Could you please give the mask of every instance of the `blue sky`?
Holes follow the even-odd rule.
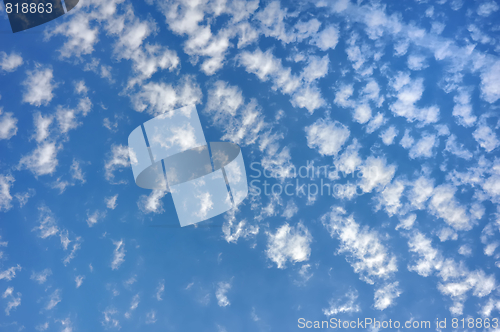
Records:
[[[299,319],[309,321],[373,319],[390,321],[432,321],[432,331],[483,331],[483,327],[453,329],[451,319],[500,319],[500,296],[496,280],[500,266],[500,115],[499,110],[500,88],[500,5],[493,1],[306,1],[173,1],[81,0],[77,7],[54,21],[13,35],[3,5],[0,10],[0,331],[299,331]],[[237,208],[194,226],[180,227],[170,193],[135,186],[127,149],[127,137],[135,127],[156,116],[193,103],[196,107],[207,141],[229,141],[241,146],[251,193]],[[325,182],[336,194],[314,194]],[[439,329],[434,322],[447,318],[447,327]],[[266,195],[264,182],[275,191]],[[279,191],[288,187],[292,195]]]

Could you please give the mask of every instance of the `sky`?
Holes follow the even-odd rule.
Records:
[[[12,33],[3,3],[0,12],[0,331],[300,331],[327,322],[323,330],[335,330],[343,322],[374,320],[418,324],[430,320],[428,331],[500,331],[500,293],[496,279],[500,265],[500,5],[494,1],[428,0],[380,1],[318,0],[307,1],[175,0],[81,0],[75,8],[59,18],[26,31]],[[188,105],[195,105],[207,141],[239,144],[245,164],[250,194],[234,209],[194,225],[181,227],[170,192],[143,189],[135,184],[129,157],[128,135],[145,121]],[[350,327],[360,331],[407,330],[371,325]]]

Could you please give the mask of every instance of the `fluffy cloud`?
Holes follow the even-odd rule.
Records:
[[[3,71],[8,72],[12,72],[16,70],[17,68],[23,64],[23,60],[21,56],[13,51],[10,55],[8,55],[4,52],[0,52],[0,69]]]
[[[128,147],[121,145],[113,145],[111,148],[111,154],[109,158],[105,164],[105,176],[108,181],[114,181],[114,171],[118,169],[130,166],[129,151]]]
[[[112,270],[115,270],[119,268],[121,264],[125,261],[125,253],[126,253],[124,241],[120,240],[121,241],[113,241],[114,246],[115,244],[115,249],[114,249],[112,262],[111,264]]]
[[[278,228],[274,234],[266,232],[268,238],[266,254],[270,260],[277,264],[277,267],[281,269],[285,268],[286,262],[289,261],[293,263],[307,261],[311,253],[310,244],[312,241],[312,236],[306,227],[301,222],[294,227],[289,225],[290,224],[286,223]]]
[[[23,102],[28,103],[34,106],[47,105],[51,101],[54,96],[52,92],[56,86],[53,82],[53,72],[52,68],[44,68],[38,65],[36,69],[32,71],[28,71],[26,80],[21,83],[25,86],[25,90],[23,94]]]
[[[33,272],[30,278],[32,280],[34,280],[40,284],[44,284],[49,276],[53,274],[52,273],[51,269],[48,269],[48,268],[38,273]]]
[[[354,290],[350,290],[340,298],[334,298],[329,301],[329,308],[323,309],[323,313],[327,316],[335,316],[339,314],[361,312],[360,305],[355,303],[358,298],[358,292]]]
[[[396,256],[389,252],[382,242],[380,236],[377,232],[366,227],[361,227],[354,219],[352,215],[348,216],[346,211],[340,207],[332,207],[332,211],[324,215],[321,219],[324,225],[330,233],[332,237],[337,237],[340,241],[339,253],[346,253],[346,259],[351,265],[356,273],[360,274],[360,279],[370,284],[374,284],[377,280],[385,280],[391,277],[397,270],[397,263]]]
[[[433,156],[433,148],[438,145],[439,142],[436,135],[423,132],[421,139],[416,142],[411,148],[409,152],[409,156],[411,159],[420,158],[429,158]]]
[[[196,104],[201,103],[202,94],[199,86],[192,76],[184,76],[179,82],[177,86],[173,87],[172,85],[161,82],[157,83],[152,82],[142,85],[141,91],[131,97],[135,110],[139,112],[147,111],[148,113],[156,116],[187,105]]]
[[[305,128],[308,146],[312,149],[317,149],[320,154],[325,156],[337,155],[350,134],[349,129],[345,126],[337,121],[333,122],[330,120],[318,119],[315,123]]]
[[[12,198],[12,196],[10,192],[10,189],[15,180],[13,176],[9,174],[8,175],[0,174],[0,211],[5,211],[9,210],[12,206],[11,204]]]
[[[390,182],[394,176],[396,170],[396,166],[392,165],[387,165],[386,159],[382,157],[377,157],[369,156],[366,160],[361,167],[362,171],[362,178],[360,184],[361,189],[365,192],[370,192],[376,187],[378,191],[382,189]]]
[[[218,306],[225,307],[231,304],[230,303],[227,297],[227,293],[230,289],[231,288],[231,284],[226,282],[219,282],[217,288],[216,293],[216,297],[218,302]]]
[[[375,299],[374,307],[379,310],[383,310],[389,307],[394,304],[394,299],[400,296],[401,292],[399,288],[399,282],[394,282],[386,285],[377,289],[375,292],[374,301]]]
[[[0,140],[4,139],[8,140],[17,134],[17,122],[18,122],[17,118],[13,117],[13,113],[9,112],[3,113],[3,116],[2,114],[2,110],[0,107]]]
[[[329,49],[334,49],[338,42],[340,33],[337,27],[333,26],[328,26],[320,32],[314,35],[310,42],[310,43],[315,45],[323,51],[327,51]]]
[[[140,210],[147,214],[151,212],[156,213],[163,213],[163,205],[162,198],[168,193],[163,190],[152,190],[149,195],[141,195],[137,204]]]
[[[57,154],[61,147],[54,142],[45,142],[38,145],[36,149],[30,154],[22,157],[19,163],[19,169],[27,169],[31,171],[35,176],[45,175],[54,173],[58,164]]]
[[[495,133],[491,128],[486,125],[480,125],[473,133],[474,139],[478,142],[480,146],[488,152],[490,152],[500,146],[500,142],[497,137]]]
[[[455,197],[456,188],[447,184],[438,186],[434,189],[432,197],[429,203],[429,207],[431,212],[445,221],[450,226],[457,230],[468,230],[473,227],[470,222],[470,218],[465,208],[459,204]]]
[[[381,137],[384,144],[387,145],[391,145],[398,134],[400,132],[394,127],[396,126],[391,126],[383,132],[380,136]]]

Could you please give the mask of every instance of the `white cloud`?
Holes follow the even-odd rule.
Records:
[[[337,27],[333,26],[328,26],[320,32],[314,35],[310,42],[310,43],[315,45],[323,51],[327,51],[329,49],[335,49],[338,42],[340,33]]]
[[[41,66],[37,66],[35,70],[31,71],[27,71],[27,76],[26,80],[21,83],[25,86],[25,90],[23,94],[23,102],[28,103],[35,106],[46,105],[51,101],[54,96],[52,92],[56,86],[53,82],[53,72],[52,68],[42,68]]]
[[[0,211],[8,211],[12,206],[11,204],[12,200],[12,196],[10,192],[10,189],[13,184],[15,180],[13,176],[9,174],[8,175],[0,174]]]
[[[121,327],[118,320],[117,319],[112,316],[114,316],[118,313],[116,309],[112,308],[108,308],[103,312],[104,318],[104,320],[100,323],[106,328],[111,328],[120,329]]]
[[[465,127],[471,127],[476,121],[477,117],[473,115],[472,107],[471,102],[471,93],[470,89],[460,88],[454,98],[455,105],[453,109],[453,116],[455,116],[458,123]]]
[[[126,253],[124,241],[120,240],[121,241],[112,241],[115,246],[115,247],[113,255],[113,259],[111,264],[112,270],[118,269],[120,266],[125,260],[125,253]]]
[[[184,106],[201,103],[202,95],[201,89],[192,76],[184,76],[176,87],[162,82],[158,83],[150,82],[142,86],[141,91],[131,97],[134,109],[139,112],[147,111],[151,115],[157,115],[165,113]]]
[[[270,260],[277,264],[277,267],[281,269],[285,268],[286,262],[289,261],[293,263],[307,261],[311,253],[310,244],[312,241],[312,237],[309,231],[302,223],[298,223],[296,227],[290,226],[287,222],[277,229],[276,233],[266,232],[268,238],[266,254]]]
[[[416,71],[421,70],[427,67],[428,65],[425,63],[426,57],[421,55],[409,55],[408,58],[408,69]]]
[[[283,212],[282,216],[289,220],[295,215],[296,215],[298,211],[298,207],[297,206],[293,200],[289,200]]]
[[[399,180],[395,180],[392,184],[387,185],[383,191],[382,191],[378,197],[379,203],[378,207],[383,206],[388,215],[391,216],[400,212],[402,205],[400,201],[402,195],[405,188],[405,183]]]
[[[358,298],[358,292],[355,290],[350,290],[340,298],[332,298],[329,302],[329,308],[324,308],[323,311],[324,315],[329,316],[335,316],[339,314],[352,313],[361,312],[360,305],[355,303]]]
[[[77,237],[72,249],[68,255],[63,259],[63,263],[66,267],[76,255],[76,251],[80,249],[81,247],[81,237]],[[66,251],[66,248],[65,249]]]
[[[433,155],[433,148],[439,144],[439,140],[437,139],[436,135],[423,132],[421,139],[416,142],[410,149],[409,154],[410,159],[421,158],[431,158]]]
[[[2,110],[0,107],[0,140],[4,139],[8,140],[17,134],[17,122],[18,122],[17,118],[13,117],[13,113],[9,112],[3,113],[3,116],[2,114]]]
[[[161,280],[156,290],[156,294],[155,296],[158,301],[162,301],[162,297],[165,289],[165,280]]]
[[[230,303],[227,297],[227,294],[231,287],[231,284],[227,282],[219,282],[217,288],[216,293],[216,297],[218,302],[218,306],[225,307],[231,304]]]
[[[22,157],[19,163],[19,168],[24,169],[28,169],[36,176],[46,175],[54,173],[58,164],[57,154],[61,147],[54,142],[43,142],[37,146],[37,147],[30,155],[26,155]]]
[[[433,180],[424,176],[420,176],[419,178],[415,180],[412,184],[412,189],[409,191],[408,198],[409,201],[415,209],[424,209],[427,201],[432,195],[434,188]]]
[[[43,239],[47,238],[51,236],[55,235],[59,232],[59,228],[58,228],[52,212],[49,208],[45,206],[38,207],[39,213],[39,226],[32,229],[38,231],[38,236]]]
[[[498,4],[494,1],[487,1],[482,3],[478,6],[477,11],[478,15],[485,17],[491,16],[490,15],[494,12],[495,12],[499,10],[499,8]]]
[[[500,99],[500,61],[496,61],[493,65],[485,67],[480,75],[481,79],[481,96],[486,102],[493,103]]]
[[[130,166],[129,155],[129,150],[127,146],[119,145],[112,145],[111,150],[111,154],[110,158],[106,161],[105,166],[105,176],[108,181],[114,181],[114,171],[118,169],[123,168]]]
[[[116,207],[117,206],[117,202],[118,194],[115,195],[110,197],[105,198],[105,202],[108,209],[110,209],[114,210]]]
[[[67,39],[63,46],[59,50],[61,58],[68,58],[74,55],[80,57],[87,54],[92,54],[94,47],[98,40],[98,27],[91,29],[89,22],[92,16],[81,11],[77,14],[72,16],[70,20],[59,24],[52,29],[46,31],[46,37],[49,38],[55,35],[62,35],[68,38]],[[112,5],[107,8],[110,13],[114,12]]]
[[[449,225],[456,230],[468,230],[473,227],[470,222],[470,218],[465,208],[458,202],[454,196],[456,191],[456,188],[448,184],[438,186],[434,189],[432,197],[429,203],[429,208],[432,213],[441,218]]]
[[[471,159],[473,156],[471,152],[464,147],[464,144],[460,143],[457,143],[456,139],[456,135],[451,134],[447,140],[445,150],[448,151],[453,154],[460,158],[467,160]]]
[[[382,157],[377,157],[369,156],[366,160],[361,167],[362,173],[362,179],[360,183],[361,189],[365,192],[371,192],[375,188],[380,191],[382,189],[391,181],[394,176],[396,170],[396,166],[392,165],[387,165],[386,159]]]
[[[384,144],[387,145],[391,145],[398,134],[400,132],[394,127],[396,126],[391,126],[379,135],[381,137]]]
[[[10,299],[5,310],[6,315],[9,316],[12,309],[16,309],[21,303],[21,293],[18,292],[15,297],[13,294],[14,289],[13,287],[9,287],[4,293],[2,297],[2,298],[6,299],[4,298],[10,297]]]
[[[76,287],[77,288],[78,288],[82,285],[83,281],[85,278],[85,276],[78,275],[75,279]]]
[[[160,213],[164,212],[162,199],[168,192],[164,190],[152,190],[149,195],[141,195],[137,204],[140,210],[146,214],[151,212],[156,213]]]
[[[400,144],[403,148],[408,149],[413,145],[414,141],[413,137],[411,136],[410,135],[411,130],[409,129],[405,129],[405,132],[403,137],[400,142]]]
[[[372,112],[370,106],[366,104],[360,104],[354,109],[353,118],[353,119],[361,124],[363,124],[369,121],[372,115]]]
[[[383,125],[387,120],[382,113],[379,112],[372,118],[371,119],[366,126],[366,131],[368,134],[372,133]]]
[[[407,121],[412,122],[416,120],[425,124],[436,123],[439,119],[439,109],[436,105],[424,108],[416,108],[415,103],[421,99],[424,90],[423,79],[418,78],[412,81],[408,73],[399,72],[397,76],[393,77],[390,84],[396,93],[397,100],[389,106],[391,110],[396,116],[406,117]]]
[[[35,327],[36,330],[41,332],[47,330],[49,326],[49,323],[47,322],[43,323],[45,324],[40,324]]]
[[[89,227],[91,227],[93,226],[102,219],[105,218],[106,214],[106,212],[104,211],[102,212],[98,210],[97,210],[90,214],[87,210],[87,219],[86,221]]]
[[[400,228],[404,228],[402,229],[408,230],[412,228],[416,220],[416,214],[411,214],[404,218],[400,219],[400,223],[397,225],[395,229],[397,230]]]
[[[156,311],[154,310],[152,310],[146,314],[146,324],[154,324],[157,320],[156,315]]]
[[[459,254],[464,256],[468,257],[472,255],[472,249],[470,245],[466,244],[465,244],[461,246],[460,247],[458,251]]]
[[[23,64],[23,59],[20,54],[13,52],[12,51],[10,55],[8,55],[4,52],[0,52],[0,69],[3,71],[8,72],[12,72],[16,70],[17,68]]]
[[[129,311],[127,311],[124,315],[128,320],[131,316],[132,311],[136,310],[140,302],[140,298],[139,294],[136,294],[132,299],[130,306]]]
[[[61,291],[60,289],[56,289],[50,296],[47,305],[45,306],[45,310],[51,310],[62,300],[61,295]]]
[[[30,278],[32,280],[34,280],[40,284],[44,284],[49,276],[53,274],[52,273],[51,269],[48,268],[38,273],[33,272]]]
[[[479,125],[473,133],[473,138],[478,142],[480,146],[486,150],[487,152],[491,152],[499,146],[500,146],[500,142],[497,137],[495,133],[491,128],[486,125]]]
[[[383,310],[393,305],[396,298],[400,296],[401,292],[399,288],[399,282],[394,282],[388,284],[383,287],[378,288],[375,292],[374,301],[375,299],[374,307],[379,310]]]
[[[334,163],[335,166],[338,171],[342,172],[344,177],[356,171],[362,163],[362,161],[359,155],[359,149],[361,148],[361,144],[358,143],[357,139],[354,138],[353,141],[344,151],[339,157],[335,158]]]
[[[309,56],[307,66],[304,67],[302,71],[302,76],[306,82],[312,82],[327,75],[328,73],[329,65],[330,61],[328,55],[326,55],[321,58],[317,56]]]
[[[307,139],[308,148],[314,149],[316,148],[320,154],[328,156],[335,155],[341,150],[342,146],[348,138],[350,134],[349,128],[337,121],[333,122],[330,120],[318,119],[315,123],[305,128]]]
[[[354,219],[352,215],[346,216],[347,212],[342,207],[332,207],[332,211],[324,215],[321,218],[323,224],[327,229],[332,237],[335,236],[340,240],[340,247],[338,253],[346,253],[346,259],[351,265],[356,273],[360,274],[360,279],[370,284],[374,284],[375,281],[389,279],[397,270],[397,263],[396,256],[389,252],[382,242],[380,236],[377,232],[366,227],[361,227]]]
[[[34,119],[35,133],[33,136],[36,140],[39,143],[43,141],[47,138],[49,137],[50,133],[49,128],[53,120],[53,116],[48,116],[44,117],[40,112],[38,112],[33,115]]]
[[[22,267],[18,264],[17,266],[14,266],[3,271],[0,271],[0,280],[4,279],[8,281],[12,280],[16,275],[16,271],[21,271]]]

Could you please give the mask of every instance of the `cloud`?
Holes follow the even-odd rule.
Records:
[[[4,52],[0,52],[0,69],[5,72],[12,72],[16,70],[17,70],[17,68],[23,64],[23,59],[20,54],[13,52],[12,51],[10,55],[8,55]]]
[[[112,308],[108,308],[103,312],[104,318],[104,319],[101,323],[107,330],[107,328],[111,328],[120,329],[121,327],[119,322],[116,318],[112,318],[118,313],[116,309]]]
[[[114,210],[116,208],[117,204],[117,202],[118,194],[115,195],[110,197],[105,198],[105,202],[108,209]]]
[[[379,288],[375,292],[375,300],[374,307],[379,310],[383,310],[393,305],[396,298],[400,296],[401,292],[399,288],[399,282],[393,282]]]
[[[125,260],[125,253],[126,253],[124,241],[120,240],[121,241],[112,241],[115,246],[115,247],[113,255],[113,259],[111,264],[112,270],[118,269],[120,266]]]
[[[156,315],[156,311],[154,310],[152,310],[146,314],[146,324],[152,324],[156,323],[157,320]]]
[[[67,39],[63,46],[58,50],[60,54],[61,58],[68,58],[74,55],[74,56],[81,57],[82,55],[91,54],[94,50],[94,46],[98,40],[98,27],[91,29],[89,23],[91,16],[81,11],[77,14],[72,16],[70,20],[56,25],[55,28],[46,30],[46,39],[56,35],[62,35],[68,38]]]
[[[296,215],[298,211],[298,207],[297,206],[293,200],[289,200],[283,212],[282,216],[289,220],[295,215]]]
[[[12,280],[16,275],[16,271],[21,271],[22,267],[18,264],[17,266],[14,266],[3,271],[0,271],[0,280],[4,279],[8,281]]]
[[[346,253],[346,259],[351,265],[356,273],[360,274],[360,279],[370,284],[374,284],[377,280],[388,280],[398,270],[396,256],[389,252],[382,242],[380,236],[377,232],[366,227],[361,227],[354,219],[352,215],[346,216],[347,212],[342,207],[332,207],[331,211],[321,217],[321,221],[332,237],[337,237],[340,242],[340,247],[337,253]]]
[[[13,292],[14,288],[9,286],[2,296],[4,299],[8,297],[10,297],[10,299],[5,310],[6,315],[9,316],[12,309],[16,309],[21,303],[21,293],[18,292],[16,296],[18,297],[14,297]]]
[[[471,102],[471,91],[464,88],[460,88],[454,98],[455,105],[453,109],[453,116],[455,116],[457,123],[465,127],[471,127],[476,121],[477,117],[473,115],[472,107]]]
[[[8,140],[17,134],[17,122],[18,122],[17,118],[13,117],[13,113],[9,112],[3,113],[3,116],[2,114],[2,110],[0,107],[0,140],[4,139]]]
[[[23,156],[20,161],[18,167],[21,169],[27,169],[31,171],[35,176],[45,175],[54,173],[58,164],[57,153],[63,147],[60,145],[58,145],[54,142],[44,142],[39,144],[35,150],[29,155]]]
[[[309,126],[305,127],[308,147],[312,149],[317,149],[320,154],[324,156],[328,156],[337,155],[350,134],[349,128],[337,121],[333,122],[328,119],[318,119],[316,122]]]
[[[129,150],[127,146],[119,145],[111,145],[111,154],[109,158],[105,163],[105,177],[108,181],[113,182],[114,178],[114,171],[118,169],[121,171],[121,168],[124,168],[130,166],[129,154]]]
[[[61,290],[59,289],[57,289],[50,295],[49,300],[45,307],[45,310],[52,310],[58,303],[62,301],[61,294]]]
[[[355,302],[358,298],[358,292],[355,290],[350,290],[341,297],[337,297],[333,298],[329,301],[329,308],[324,308],[323,311],[324,315],[329,316],[335,316],[339,314],[352,313],[360,312],[361,310],[360,306]]]
[[[35,132],[33,136],[36,140],[39,143],[43,141],[49,137],[50,133],[49,128],[53,121],[53,116],[48,116],[44,117],[40,112],[38,112],[33,115],[34,120]]]
[[[132,311],[136,310],[140,302],[140,298],[139,294],[136,294],[132,299],[129,310],[123,315],[128,319],[131,317]]]
[[[377,208],[383,206],[387,214],[391,217],[395,214],[399,213],[402,206],[400,200],[402,196],[403,192],[405,188],[405,183],[399,180],[395,180],[392,184],[387,185],[383,191],[382,191],[378,197],[379,203]]]
[[[231,304],[230,303],[227,297],[227,294],[231,287],[231,284],[227,282],[219,282],[217,288],[216,293],[216,297],[218,302],[218,306],[225,307]]]
[[[383,125],[387,120],[382,113],[379,112],[379,113],[372,118],[371,119],[366,126],[366,132],[369,134],[373,133],[375,131]]]
[[[47,105],[51,101],[54,96],[52,92],[56,86],[53,82],[53,72],[52,68],[44,68],[41,66],[37,65],[36,69],[32,71],[27,71],[27,76],[26,80],[21,83],[25,88],[22,101],[31,105],[36,106]]]
[[[335,49],[339,39],[340,33],[338,28],[334,26],[328,26],[320,32],[314,35],[310,42],[311,44],[315,45],[323,51],[327,51],[329,49]]]
[[[424,132],[422,135],[421,139],[416,142],[411,148],[409,152],[410,159],[423,158],[431,158],[433,155],[433,148],[439,144],[439,140],[437,140],[437,135],[431,134]]]
[[[179,84],[174,87],[172,85],[161,82],[159,83],[150,82],[142,86],[141,91],[131,97],[134,108],[137,112],[142,112],[146,110],[148,113],[154,116],[165,113],[184,106],[201,103],[202,93],[200,88],[192,76],[185,76],[179,80]]]
[[[33,272],[30,278],[32,280],[34,280],[40,284],[44,284],[46,281],[48,277],[52,275],[52,273],[51,269],[48,268],[38,273]]]
[[[491,128],[486,125],[479,125],[473,133],[473,137],[486,152],[490,152],[500,146],[500,142],[497,137],[495,133]]]
[[[412,70],[416,71],[421,70],[429,66],[425,63],[426,57],[421,55],[409,55],[407,60],[408,66],[409,69]]]
[[[105,218],[106,216],[106,212],[104,211],[102,212],[98,210],[97,210],[90,214],[87,210],[87,219],[86,221],[89,227],[91,227],[95,225],[101,219]]]
[[[13,184],[15,180],[13,176],[9,174],[5,175],[4,174],[0,174],[0,211],[7,211],[12,207],[11,203],[12,201],[12,197],[10,191],[10,189]]]
[[[276,263],[278,268],[284,269],[287,261],[289,261],[293,263],[307,261],[309,258],[311,252],[310,245],[312,241],[312,237],[309,231],[302,223],[298,223],[296,227],[290,226],[287,222],[277,229],[276,233],[265,232],[268,237],[266,255],[272,262]]]
[[[76,287],[77,288],[78,288],[82,285],[83,281],[85,278],[85,276],[78,275],[78,277],[77,275],[75,279]]]
[[[39,216],[38,220],[39,224],[37,227],[33,228],[33,231],[38,231],[38,236],[43,239],[47,238],[51,236],[55,235],[59,232],[59,228],[58,228],[52,212],[47,206],[42,206],[38,208],[39,212]]]
[[[481,86],[480,84],[481,92],[481,96],[486,102],[493,103],[500,99],[500,60],[498,60],[490,66],[485,67],[480,75],[481,79]]]
[[[400,132],[394,127],[396,126],[391,126],[379,135],[381,137],[384,144],[387,145],[391,145],[398,134]]]
[[[137,204],[140,210],[146,214],[151,212],[156,213],[160,213],[164,212],[162,199],[168,192],[164,190],[152,190],[149,195],[141,195]]]
[[[467,213],[465,208],[461,206],[454,196],[457,189],[453,186],[448,184],[444,184],[435,188],[431,199],[429,203],[429,210],[435,215],[443,219],[450,226],[457,230],[468,230],[472,228],[469,215]]]
[[[445,150],[460,158],[462,158],[466,160],[470,160],[473,156],[473,154],[463,146],[465,144],[457,143],[456,139],[457,139],[455,135],[451,134],[448,138],[446,142],[446,145]]]
[[[439,109],[436,105],[424,108],[418,108],[415,106],[416,102],[420,100],[424,91],[423,80],[421,77],[411,81],[411,79],[408,73],[399,72],[396,76],[391,79],[390,85],[396,93],[397,99],[389,107],[393,114],[397,116],[405,117],[408,122],[418,121],[424,124],[429,124],[437,122],[439,119]]]
[[[491,16],[490,15],[494,12],[495,12],[499,10],[499,8],[498,4],[494,1],[487,1],[482,3],[478,6],[477,11],[478,15],[485,17]]]
[[[396,169],[396,165],[387,165],[386,159],[382,157],[377,157],[369,156],[366,160],[361,167],[362,171],[362,178],[360,184],[361,189],[365,192],[370,192],[375,188],[380,191],[382,189],[391,181],[394,176]]]
[[[163,300],[162,298],[165,288],[165,281],[164,279],[160,281],[158,286],[156,290],[156,294],[155,296],[158,301],[162,301]]]
[[[77,237],[72,249],[68,255],[63,259],[63,263],[66,267],[76,255],[76,251],[80,249],[81,247],[81,237]],[[65,249],[66,251],[66,248]]]

